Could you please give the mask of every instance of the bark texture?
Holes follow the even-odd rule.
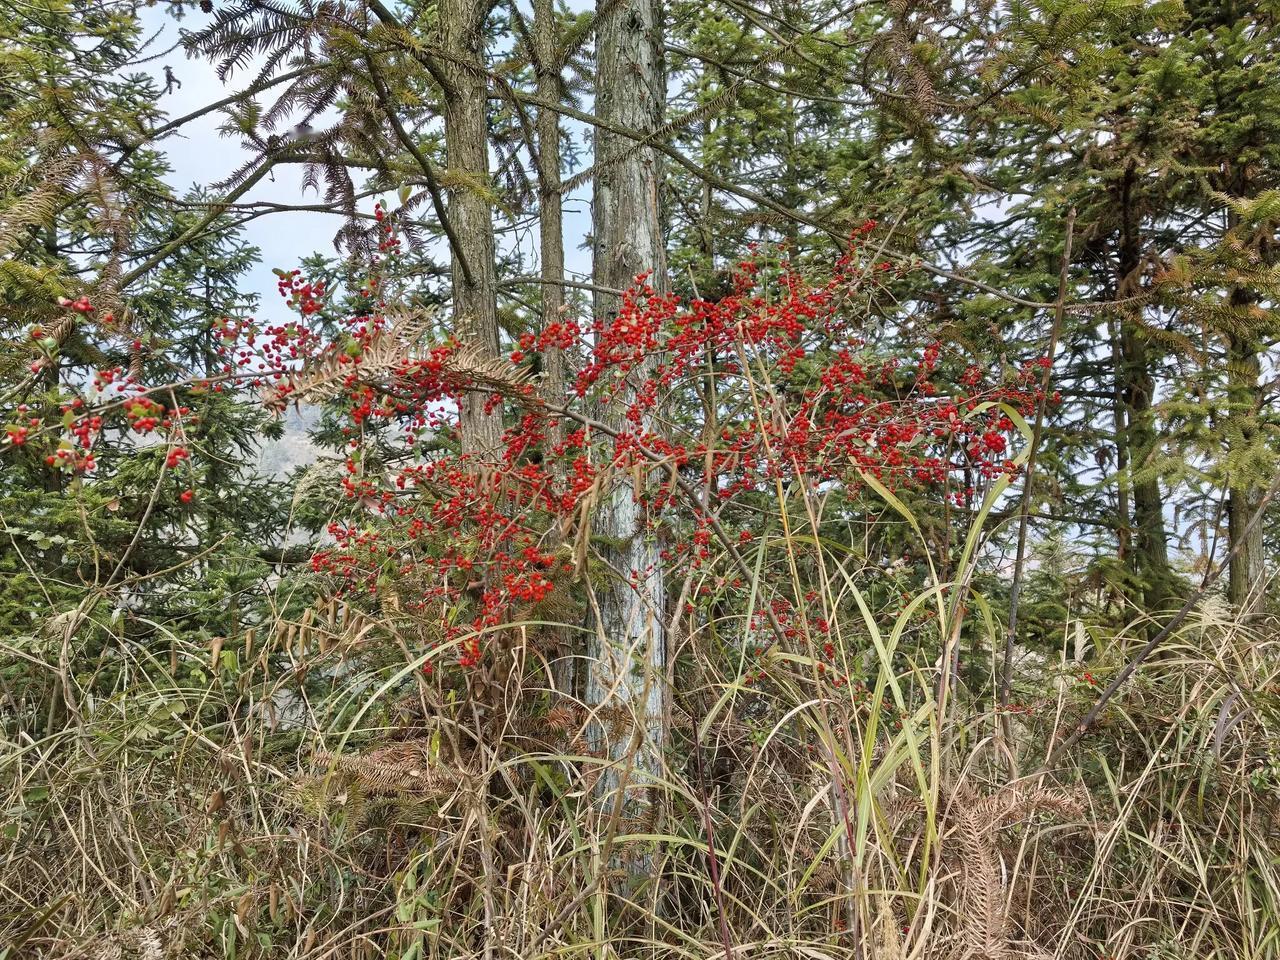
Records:
[[[1169,563],[1163,499],[1157,477],[1148,468],[1157,451],[1157,436],[1153,407],[1155,387],[1146,339],[1134,313],[1123,313],[1120,318],[1120,356],[1118,392],[1122,399],[1126,429],[1124,445],[1131,463],[1131,491],[1134,515],[1132,560],[1143,589],[1144,609],[1156,617],[1165,612],[1174,594],[1174,579]],[[1142,267],[1141,218],[1134,193],[1137,186],[1136,166],[1131,162],[1119,186],[1120,232],[1118,250],[1116,295],[1122,299],[1140,292],[1139,277]]]
[[[605,560],[617,574],[599,595],[599,627],[589,650],[586,688],[588,704],[608,704],[595,735],[616,763],[598,782],[605,797],[617,790],[623,766],[633,763],[630,785],[641,784],[660,769],[665,741],[665,691],[664,581],[656,538],[646,531],[646,519],[631,481],[614,483],[593,527]],[[661,289],[667,280],[659,195],[662,179],[658,152],[631,140],[598,130],[595,149],[597,168],[593,199],[594,281],[604,287],[627,288],[640,273],[652,272],[654,286]],[[596,110],[601,119],[643,134],[658,129],[665,101],[665,80],[661,52],[661,6],[657,0],[602,0],[598,8]],[[625,428],[624,408],[646,371],[637,370],[604,416],[616,427]],[[606,318],[620,308],[618,297],[597,293],[593,304],[597,315]],[[636,738],[640,741],[634,757],[629,751]],[[628,790],[629,801],[640,798]]]
[[[454,329],[462,342],[495,357],[499,350],[496,298],[496,261],[489,178],[486,78],[484,71],[485,22],[489,8],[488,0],[442,0],[439,7],[441,40],[448,83],[444,112],[447,168],[452,186],[448,188],[448,217],[458,236],[460,249],[452,252],[451,275],[453,290]],[[501,412],[485,413],[487,394],[474,391],[464,396],[461,413],[463,451],[481,456],[496,449],[501,437]]]
[[[1246,469],[1243,476],[1233,477],[1228,495],[1228,548],[1234,550],[1238,544],[1240,548],[1232,557],[1229,564],[1228,598],[1244,621],[1255,619],[1262,611],[1266,585],[1266,571],[1262,522],[1248,528],[1263,498],[1263,488],[1249,477]],[[1256,443],[1256,419],[1261,400],[1260,378],[1261,366],[1258,353],[1246,338],[1229,337],[1228,369],[1230,412],[1227,434],[1229,444],[1238,447],[1241,455]],[[1233,298],[1233,305],[1244,306],[1249,300],[1242,293]]]
[[[1146,344],[1135,324],[1125,323],[1121,333],[1122,375],[1121,389],[1127,426],[1126,448],[1131,459],[1131,487],[1134,517],[1133,562],[1143,587],[1144,607],[1153,616],[1165,612],[1173,595],[1173,576],[1169,562],[1163,498],[1157,478],[1147,472],[1150,460],[1156,453],[1157,438],[1152,407],[1154,386]]]

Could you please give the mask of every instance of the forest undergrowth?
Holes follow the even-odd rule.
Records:
[[[834,956],[839,957],[1275,957],[1280,929],[1275,762],[1278,641],[1204,609],[1188,620],[1065,758],[1043,771],[1046,756],[1143,638],[1143,623],[1104,637],[1078,621],[1064,630],[1058,655],[1020,671],[1005,740],[989,691],[962,679],[939,705],[933,665],[901,654],[918,602],[896,618],[845,624],[875,645],[841,647],[838,660],[866,680],[826,683],[803,652],[769,655],[744,676],[703,648],[710,625],[679,632],[684,680],[672,705],[671,743],[658,777],[641,781],[650,804],[639,818],[594,799],[600,762],[585,745],[586,707],[548,689],[543,643],[559,628],[542,620],[513,623],[507,676],[467,697],[422,675],[413,617],[371,616],[337,601],[203,647],[171,635],[167,652],[113,634],[109,613],[92,609],[47,625],[20,689],[10,686],[4,771],[3,891],[5,956],[594,957]],[[846,599],[867,572],[795,535],[770,543],[769,552],[826,563]],[[964,653],[978,675],[992,667],[997,641]],[[98,644],[87,669],[85,663],[84,636]]]

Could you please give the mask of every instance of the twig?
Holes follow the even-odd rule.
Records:
[[[264,178],[275,166],[277,159],[273,158],[265,161],[237,187],[221,200],[214,203],[207,214],[180,235],[165,245],[157,252],[119,278],[116,285],[120,291],[126,289],[130,284],[166,259],[169,255],[187,244],[207,227],[225,213],[228,205],[246,194]]]
[[[500,289],[514,287],[529,284],[554,285],[603,293],[608,295],[620,297],[625,294],[626,290],[579,281],[572,281],[565,279],[551,280],[543,277],[527,276],[517,276],[500,282],[496,285]]]
[[[416,60],[425,67],[444,93],[447,98],[452,99],[457,95],[456,89],[440,66],[419,46],[406,44],[398,40],[402,47]],[[403,24],[385,5],[381,0],[368,0],[368,7],[383,24],[393,30],[403,31],[406,29]]]

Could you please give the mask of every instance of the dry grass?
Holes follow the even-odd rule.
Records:
[[[104,649],[98,667],[113,683],[33,657],[21,689],[9,685],[2,763],[6,825],[0,845],[0,937],[9,957],[713,957],[729,951],[736,957],[1085,958],[1104,956],[1257,958],[1280,955],[1280,870],[1277,866],[1275,759],[1277,640],[1202,614],[1117,702],[1065,769],[1011,784],[992,718],[960,687],[940,727],[927,663],[890,668],[850,641],[844,647],[880,672],[869,698],[903,699],[902,728],[879,723],[865,696],[817,682],[803,653],[777,657],[764,686],[746,689],[685,630],[680,661],[688,676],[676,706],[707,721],[674,723],[673,744],[644,821],[623,821],[591,790],[601,762],[583,749],[584,707],[550,692],[540,660],[530,667],[512,642],[509,680],[481,706],[423,678],[399,620],[333,614],[333,607],[301,622],[282,621],[226,643],[209,673],[210,652],[173,637],[173,661],[125,645]],[[1053,664],[1019,679],[1050,693],[1044,711],[1019,726],[1018,767],[1029,770],[1085,703]],[[1131,638],[1118,635],[1097,658],[1117,664]],[[709,812],[718,863],[713,884],[703,812]],[[80,634],[102,636],[110,624],[93,623]],[[704,764],[691,763],[699,729]],[[226,651],[250,655],[232,665]]]

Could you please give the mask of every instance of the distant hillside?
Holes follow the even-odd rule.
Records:
[[[260,449],[257,467],[262,476],[283,477],[295,467],[308,465],[316,460],[320,451],[309,439],[310,432],[319,421],[319,410],[309,407],[300,409],[289,408],[284,414],[284,434],[280,439],[264,441]]]

